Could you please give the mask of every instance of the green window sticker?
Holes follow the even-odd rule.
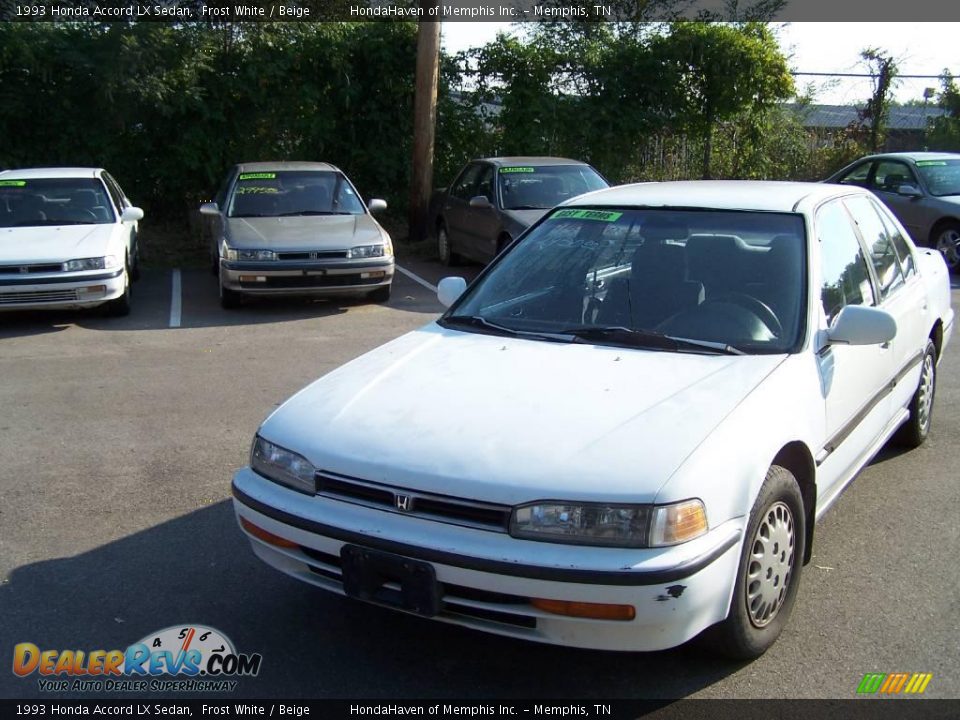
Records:
[[[20,180],[0,180],[0,187],[26,187],[26,181]]]
[[[259,172],[255,173],[245,173],[240,175],[238,179],[241,181],[248,180],[271,180],[276,179],[276,173],[266,172]]]
[[[941,160],[928,160],[924,161],[917,161],[916,164],[918,167],[937,166],[946,166],[948,162]]]
[[[560,210],[553,214],[550,219],[569,219],[592,220],[604,222],[615,222],[622,216],[623,212],[615,212],[591,210],[564,209],[566,210]]]
[[[536,168],[532,167],[503,167],[500,169],[500,173],[534,173]]]

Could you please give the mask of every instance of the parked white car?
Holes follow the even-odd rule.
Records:
[[[583,196],[547,215],[467,287],[460,277],[442,280],[438,296],[451,307],[440,319],[356,359],[312,384],[282,405],[258,428],[249,464],[232,479],[236,514],[258,557],[282,571],[325,590],[490,632],[563,645],[620,650],[655,650],[676,646],[705,631],[719,650],[734,657],[757,657],[775,641],[791,612],[818,519],[890,437],[915,447],[930,433],[936,371],[953,329],[947,268],[939,252],[916,248],[893,216],[875,197],[860,188],[804,183],[684,182],[615,187]]]
[[[126,315],[130,310],[130,285],[139,275],[138,221],[143,218],[143,210],[132,205],[115,180],[104,169],[84,168],[44,168],[0,171],[0,310],[55,308],[86,308],[104,305],[110,315]]]

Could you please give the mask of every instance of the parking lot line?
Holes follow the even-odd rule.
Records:
[[[395,266],[397,271],[418,283],[432,292],[437,293],[437,287],[431,284],[419,276],[397,264]]]
[[[181,309],[182,305],[181,292],[181,274],[179,269],[173,269],[172,274],[171,305],[170,310],[169,327],[174,328],[180,327],[181,323]]]

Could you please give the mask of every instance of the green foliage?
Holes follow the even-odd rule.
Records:
[[[407,23],[338,23],[108,24],[10,24],[0,25],[0,165],[102,165],[112,170],[129,194],[156,216],[181,218],[203,198],[209,198],[228,167],[238,161],[299,159],[332,161],[348,173],[366,197],[385,196],[396,206],[404,205],[409,173],[415,26]]]
[[[960,151],[960,92],[952,75],[945,71],[941,78],[941,89],[938,99],[939,106],[947,111],[947,115],[935,118],[932,123],[929,133],[930,148],[942,151]]]

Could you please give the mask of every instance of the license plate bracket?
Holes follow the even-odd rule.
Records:
[[[440,610],[442,594],[433,566],[428,563],[392,554],[348,544],[343,546],[340,551],[343,586],[345,592],[349,597],[402,609],[428,617],[436,616]]]

